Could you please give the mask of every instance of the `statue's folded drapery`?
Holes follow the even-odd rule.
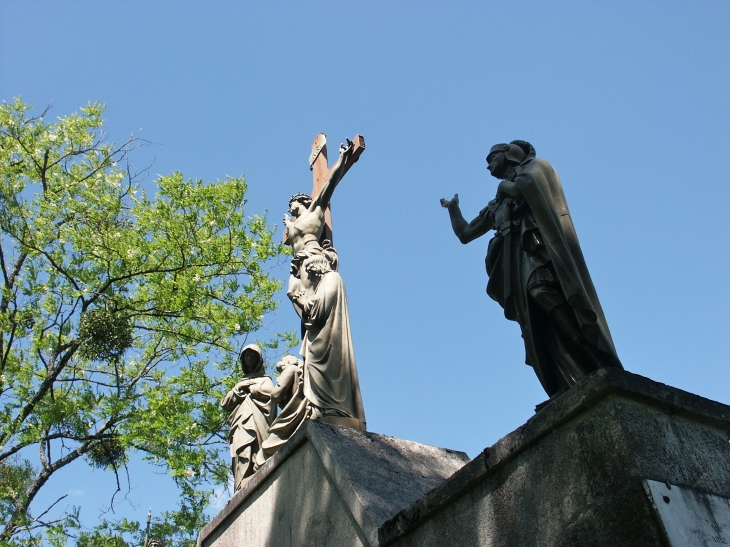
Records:
[[[234,491],[237,491],[264,461],[261,451],[262,442],[269,436],[269,424],[273,417],[273,405],[271,399],[273,383],[265,373],[260,349],[254,344],[247,346],[242,353],[249,351],[257,353],[258,357],[254,369],[247,373],[244,377],[222,400],[220,404],[228,413],[230,451],[234,476]]]
[[[366,424],[353,348],[345,289],[341,276],[337,272],[329,271],[322,276],[303,316],[306,330],[300,353],[304,357],[305,367],[304,394],[308,401],[319,409],[322,414],[321,420],[365,430]]]
[[[597,365],[582,360],[576,367],[572,350],[557,328],[531,300],[528,295],[530,285],[540,281],[539,276],[555,282],[571,309],[580,332],[590,346],[600,366],[621,368],[605,318],[581,250],[558,175],[549,163],[542,159],[528,158],[515,168],[514,181],[522,198],[499,196],[480,212],[488,228],[496,230],[496,234],[490,242],[486,262],[489,279],[486,292],[502,306],[506,317],[520,324],[526,350],[526,362],[533,367],[547,393],[552,395],[571,385],[565,378],[590,373]]]
[[[304,395],[304,376],[303,363],[297,359],[290,357],[293,363],[286,366],[277,380],[277,384],[272,393],[272,398],[282,409],[270,427],[268,438],[262,443],[263,455],[268,458],[275,454],[298,429],[304,420],[311,417],[311,408],[307,399]]]

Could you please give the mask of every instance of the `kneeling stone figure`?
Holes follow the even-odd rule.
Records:
[[[279,407],[281,411],[270,427],[269,437],[262,444],[264,456],[268,458],[275,454],[279,449],[299,428],[305,419],[312,418],[312,408],[304,394],[304,365],[302,361],[291,355],[283,357],[276,367],[280,374],[277,380],[277,385],[272,392],[272,399]]]

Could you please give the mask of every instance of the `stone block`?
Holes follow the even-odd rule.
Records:
[[[231,499],[226,506],[201,532],[198,541],[200,547],[310,546],[332,547],[367,546],[377,544],[378,528],[395,514],[409,506],[446,479],[469,460],[467,454],[309,420]]]
[[[379,544],[400,547],[454,545],[462,546],[541,547],[605,546],[618,547],[663,547],[666,543],[643,483],[647,479],[691,488],[730,498],[730,407],[697,396],[624,371],[607,369],[594,373],[529,420],[525,425],[501,439],[431,492],[380,527]]]
[[[702,541],[722,538],[727,531],[717,523],[730,523],[730,407],[620,370],[605,369],[592,374],[470,462],[465,454],[332,425],[309,421],[244,487],[200,534],[199,547],[265,546],[410,547],[448,546],[531,547],[667,547],[669,533]],[[691,500],[711,500],[712,509],[697,517],[706,524],[694,531],[691,510],[683,510],[683,528],[668,526],[651,495],[659,484],[675,495],[692,490],[678,499],[687,507],[700,506]]]

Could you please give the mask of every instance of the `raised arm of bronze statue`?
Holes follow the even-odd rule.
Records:
[[[547,161],[536,157],[532,145],[524,141],[513,141],[508,144],[499,144],[492,147],[487,157],[488,171],[499,180],[495,196],[473,221],[467,222],[459,209],[458,194],[451,200],[441,199],[441,205],[448,209],[453,230],[462,243],[469,243],[494,228],[495,233],[489,244],[485,263],[488,277],[487,294],[503,307],[505,318],[519,322],[526,351],[526,363],[533,367],[543,387],[552,400],[571,387],[591,372],[604,367],[621,368],[602,309],[583,257],[558,175]]]
[[[492,227],[489,223],[487,218],[480,214],[470,222],[465,221],[460,209],[458,195],[456,193],[451,201],[441,197],[441,205],[448,210],[450,217],[453,230],[455,234],[463,244],[469,243],[488,232]]]

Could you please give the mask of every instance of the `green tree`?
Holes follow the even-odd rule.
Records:
[[[237,339],[260,328],[265,314],[277,307],[273,295],[282,285],[268,272],[286,250],[274,240],[264,217],[244,214],[246,182],[240,177],[208,184],[184,179],[180,173],[159,177],[157,196],[147,197],[130,165],[127,154],[145,142],[135,137],[118,147],[104,141],[102,105],[95,103],[52,123],[29,115],[30,108],[17,99],[0,105],[0,503],[0,545],[64,544],[67,536],[77,537],[79,545],[123,545],[140,540],[140,523],[103,521],[94,531],[81,532],[78,507],[49,518],[48,507],[34,508],[34,498],[54,473],[78,460],[118,474],[133,450],[167,471],[180,489],[179,508],[156,523],[156,531],[178,544],[190,543],[202,525],[212,486],[227,481],[228,461],[223,454],[225,416],[217,403],[235,380]]]

